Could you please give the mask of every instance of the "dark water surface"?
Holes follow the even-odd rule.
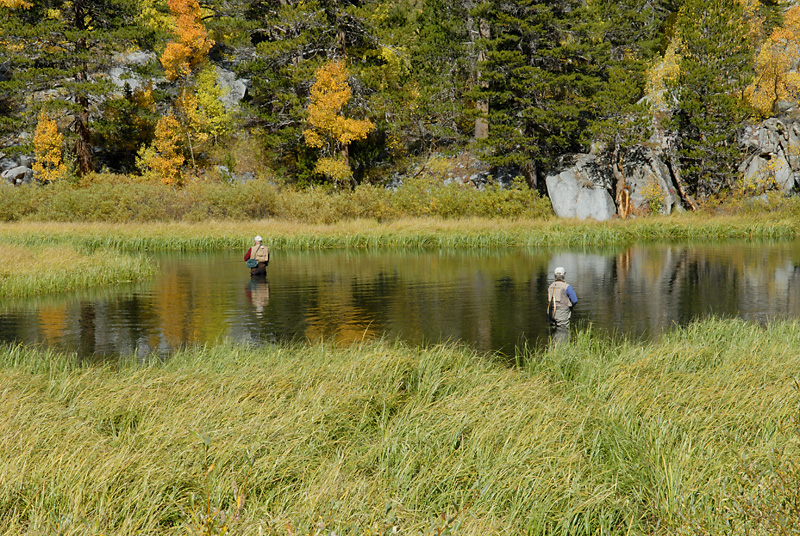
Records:
[[[212,343],[224,339],[258,344],[289,340],[330,340],[348,342],[384,336],[419,344],[450,340],[465,341],[480,350],[513,353],[515,346],[543,344],[549,333],[545,319],[546,293],[555,266],[564,266],[580,300],[573,316],[573,327],[620,334],[639,339],[653,338],[674,327],[708,315],[735,316],[759,322],[800,316],[800,241],[768,244],[730,243],[707,245],[648,245],[602,250],[508,249],[393,251],[274,251],[266,278],[251,279],[238,251],[207,254],[157,255],[162,274],[147,283],[121,286],[95,291],[17,301],[3,299],[0,305],[0,341],[38,344],[95,357],[134,353],[166,355],[185,344]]]

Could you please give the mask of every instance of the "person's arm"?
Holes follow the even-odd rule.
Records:
[[[577,296],[572,286],[570,284],[567,288],[566,293],[568,297],[570,300],[572,306],[576,305],[578,301]]]

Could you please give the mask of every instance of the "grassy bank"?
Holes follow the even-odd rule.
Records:
[[[796,487],[781,485],[783,475],[796,484],[798,453],[797,431],[800,324],[791,321],[763,328],[742,322],[709,320],[680,330],[653,344],[613,343],[585,332],[573,345],[522,357],[524,366],[514,370],[457,346],[420,349],[382,342],[339,349],[321,344],[259,348],[223,346],[185,351],[163,364],[124,363],[115,367],[80,366],[73,358],[22,348],[1,348],[0,352],[0,531],[4,534],[201,534],[224,521],[237,534],[394,534],[437,534],[449,527],[457,534],[740,534],[760,528],[771,534],[772,522],[799,523]]]
[[[798,219],[788,214],[778,214],[759,216],[706,216],[685,214],[679,216],[593,222],[547,220],[506,220],[473,218],[458,220],[414,218],[382,223],[372,220],[354,220],[330,225],[297,223],[280,220],[258,220],[123,224],[95,223],[37,223],[33,222],[0,224],[0,242],[36,247],[57,243],[68,243],[81,248],[93,249],[110,247],[128,251],[167,250],[172,251],[193,251],[247,248],[251,244],[252,236],[260,234],[271,247],[279,249],[401,247],[435,247],[458,248],[487,247],[598,246],[660,241],[699,241],[737,239],[759,240],[792,238],[797,236],[800,224]]]
[[[156,270],[154,263],[143,256],[102,248],[88,252],[82,251],[69,244],[54,244],[42,243],[36,246],[7,244],[0,243],[0,296],[6,298],[60,292],[145,279],[152,276]]]

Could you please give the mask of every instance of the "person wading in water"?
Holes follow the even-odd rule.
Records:
[[[268,247],[263,245],[261,236],[256,236],[254,239],[254,245],[248,250],[244,256],[244,259],[250,269],[251,275],[259,275],[266,274],[266,268],[269,262],[270,251]]]
[[[557,267],[554,272],[555,280],[548,288],[548,305],[547,312],[553,331],[553,343],[569,342],[569,325],[571,316],[572,308],[578,302],[577,296],[572,286],[565,281],[565,269],[562,267]]]

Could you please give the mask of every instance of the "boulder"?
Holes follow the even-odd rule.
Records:
[[[596,161],[594,155],[577,155],[573,165],[564,169],[559,173],[546,177],[547,190],[554,210],[557,215],[564,218],[591,219],[602,221],[611,219],[616,212],[616,207],[613,199],[606,186],[611,180],[607,173],[611,170],[605,170]]]
[[[238,79],[233,71],[218,67],[217,72],[217,83],[223,89],[226,94],[220,99],[228,110],[235,108],[244,98],[251,82],[247,79]]]
[[[10,183],[16,185],[31,182],[33,175],[33,171],[29,168],[22,166],[18,166],[4,171],[0,175],[4,179]]]

